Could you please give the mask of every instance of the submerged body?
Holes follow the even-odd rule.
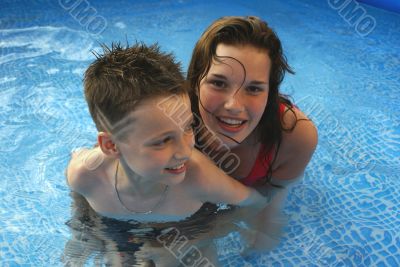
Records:
[[[213,239],[233,230],[231,225],[230,231],[224,223],[224,228],[218,227],[219,219],[232,212],[228,210],[220,210],[218,206],[210,203],[204,204],[197,212],[180,222],[146,223],[135,221],[118,220],[103,216],[92,209],[86,199],[72,191],[72,218],[67,223],[73,235],[66,244],[63,257],[63,261],[66,266],[84,266],[94,258],[97,265],[107,264],[113,266],[154,266],[176,266],[188,261],[185,257],[198,261],[207,258],[210,266],[217,265],[216,249],[213,244]],[[198,257],[193,258],[193,247],[202,252]]]

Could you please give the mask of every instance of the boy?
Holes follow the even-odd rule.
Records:
[[[104,55],[99,55],[85,73],[84,84],[85,95],[89,110],[98,130],[98,147],[74,154],[67,170],[67,181],[72,190],[82,195],[96,212],[107,217],[145,222],[168,221],[179,221],[193,214],[206,202],[233,204],[243,206],[262,207],[267,203],[267,199],[263,197],[255,190],[247,187],[229,177],[198,151],[193,149],[194,143],[192,124],[193,119],[188,95],[184,87],[184,80],[179,67],[171,55],[160,52],[157,45],[147,46],[139,43],[124,49],[118,45],[112,45],[111,49],[104,46]]]

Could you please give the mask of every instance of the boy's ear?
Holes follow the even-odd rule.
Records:
[[[99,132],[98,135],[98,143],[103,153],[109,156],[117,156],[119,153],[116,147],[116,145],[112,139],[110,134],[106,132]]]

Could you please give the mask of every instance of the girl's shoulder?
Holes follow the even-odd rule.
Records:
[[[317,129],[311,119],[308,118],[299,108],[295,107],[291,108],[285,107],[285,111],[282,118],[283,126],[286,129],[292,129],[288,131],[283,131],[283,145],[286,145],[290,150],[295,149],[309,149],[314,150],[317,144],[318,136]]]
[[[292,179],[298,177],[303,173],[315,150],[318,142],[318,134],[317,129],[314,124],[301,110],[296,107],[290,109],[286,106],[282,119],[282,126],[286,129],[290,129],[292,130],[283,131],[281,144],[276,161],[275,167],[272,176],[277,178],[288,179]]]

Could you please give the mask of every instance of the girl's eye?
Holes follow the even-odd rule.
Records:
[[[208,82],[213,85],[215,87],[220,89],[221,87],[221,89],[226,87],[226,83],[224,81],[218,80],[212,80]]]
[[[249,86],[251,87],[247,87],[247,91],[252,94],[256,94],[263,91],[263,88],[262,88],[255,86]]]

